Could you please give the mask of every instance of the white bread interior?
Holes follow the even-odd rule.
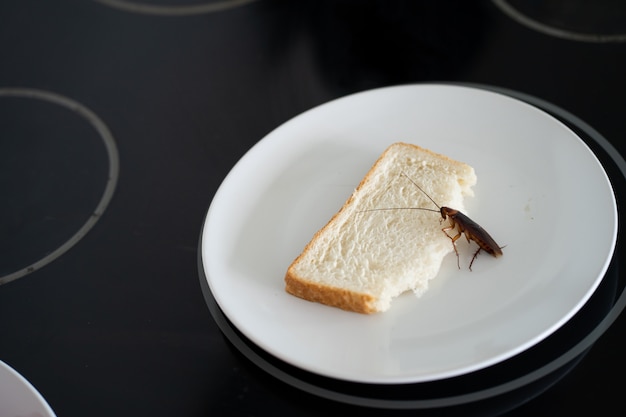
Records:
[[[340,210],[312,239],[288,268],[285,278],[286,292],[304,299],[360,313],[374,313],[388,310],[394,297],[412,289],[418,296],[428,289],[428,281],[437,275],[444,257],[454,250],[451,241],[442,231],[441,216],[438,212],[419,210],[367,210],[385,208],[416,207],[438,209],[406,176],[410,177],[440,206],[445,206],[464,211],[463,196],[473,196],[471,188],[477,180],[474,170],[471,166],[412,144],[395,143],[384,151]]]

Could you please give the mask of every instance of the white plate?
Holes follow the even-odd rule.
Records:
[[[36,417],[56,417],[51,408],[40,394],[26,379],[4,362],[0,361],[0,416],[5,417]]]
[[[290,364],[321,375],[351,381],[371,383],[415,383],[451,377],[477,370],[511,357],[544,339],[572,317],[593,293],[607,269],[616,242],[617,214],[614,193],[602,166],[581,139],[561,123],[535,107],[503,95],[474,88],[443,85],[410,85],[373,90],[345,97],[310,110],[280,126],[251,149],[233,168],[216,194],[207,215],[201,245],[203,264],[212,293],[223,312],[242,333],[264,350]],[[459,240],[463,266],[459,271],[454,253],[445,258],[440,273],[421,299],[406,293],[394,301],[390,310],[378,315],[361,315],[305,301],[285,293],[283,280],[286,269],[317,230],[338,210],[381,152],[394,141],[411,142],[473,165],[478,177],[474,198],[464,200],[473,220],[481,224],[504,247],[504,256],[498,259],[482,254],[473,265],[473,273],[466,268],[474,248]]]

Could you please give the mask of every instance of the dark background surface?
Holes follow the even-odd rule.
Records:
[[[584,13],[586,19],[566,19],[577,10],[560,15],[555,0],[524,11],[563,31],[560,37],[522,24],[491,2],[329,1],[137,1],[118,8],[108,2],[68,0],[23,0],[0,3],[0,159],[1,230],[0,279],[53,252],[89,219],[110,177],[106,151],[98,134],[77,110],[33,97],[18,96],[13,89],[59,95],[90,110],[108,128],[120,155],[114,195],[91,230],[52,262],[0,286],[0,358],[30,380],[59,416],[139,415],[318,416],[329,411],[379,416],[381,411],[320,398],[283,383],[257,367],[225,339],[204,298],[197,263],[198,241],[205,213],[218,186],[237,160],[266,134],[295,115],[334,98],[376,87],[430,81],[477,83],[514,90],[550,102],[585,121],[625,155],[626,107],[626,41],[600,35],[626,33],[622,6],[609,1],[597,2],[608,9]],[[513,408],[507,415],[554,416],[596,412],[603,416],[624,414],[620,376],[626,372],[626,319],[620,317],[561,379],[543,393],[523,392],[512,401],[497,398],[487,404],[393,412],[400,415],[494,415]],[[593,39],[567,38],[571,32],[584,33]],[[616,299],[624,288],[619,283]]]

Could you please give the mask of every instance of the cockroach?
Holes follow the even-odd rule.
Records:
[[[464,234],[468,242],[472,240],[477,243],[478,248],[474,254],[468,268],[471,272],[473,263],[481,250],[483,250],[496,258],[502,256],[502,249],[488,233],[485,229],[461,212],[455,209],[444,206],[440,206],[411,178],[403,172],[401,173],[418,188],[439,210],[425,208],[407,207],[387,208],[364,210],[365,211],[392,210],[400,209],[415,210],[422,210],[436,212],[440,213],[442,218],[440,222],[450,219],[450,224],[441,229],[451,241],[457,258],[457,265],[460,270],[459,254],[456,245],[456,241]],[[451,237],[448,231],[454,229],[458,230],[457,234]]]

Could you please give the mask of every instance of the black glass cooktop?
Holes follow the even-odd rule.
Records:
[[[354,92],[391,85],[433,82],[475,86],[508,94],[548,112],[573,129],[596,154],[610,178],[617,198],[620,222],[626,190],[625,141],[626,7],[618,1],[581,2],[461,1],[423,2],[400,1],[172,0],[27,0],[0,3],[0,196],[0,359],[28,379],[59,416],[137,415],[320,416],[330,411],[374,415],[550,416],[589,413],[617,416],[622,403],[620,385],[608,377],[626,371],[624,305],[623,238],[620,226],[614,259],[598,290],[580,312],[549,338],[515,357],[481,371],[430,383],[395,385],[358,384],[321,377],[293,367],[269,355],[245,337],[220,310],[208,289],[199,258],[199,241],[206,212],[219,185],[236,162],[268,132],[307,109]],[[580,245],[594,245],[580,235]]]

